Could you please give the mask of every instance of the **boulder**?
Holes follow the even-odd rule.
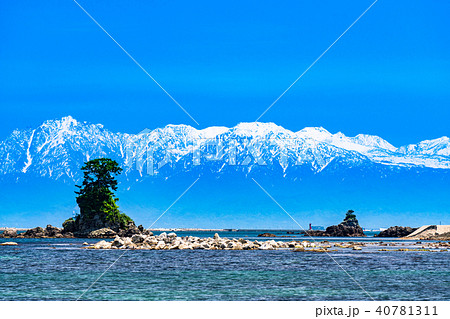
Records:
[[[119,237],[117,235],[111,244],[114,247],[121,247],[125,245],[125,242]]]
[[[17,235],[17,230],[13,229],[6,229],[1,235],[0,233],[0,238],[13,238],[17,237],[18,233]]]
[[[257,249],[262,250],[273,250],[274,248],[270,243],[266,242],[265,242]]]
[[[162,233],[158,236],[160,240],[161,239],[162,240],[167,238],[167,233],[164,232]]]
[[[0,246],[16,246],[19,244],[15,242],[3,242],[5,243],[0,243]]]
[[[394,227],[389,227],[389,228],[380,232],[379,234],[375,235],[375,237],[405,237],[414,232],[417,228],[406,227],[398,226],[392,226]]]
[[[74,238],[74,234],[70,232],[64,232],[63,234],[62,232],[62,237],[65,238]]]
[[[41,227],[35,227],[35,228],[27,230],[24,234],[23,236],[27,238],[41,238],[45,236],[45,233],[43,228]]]
[[[61,235],[62,229],[58,228],[51,225],[47,225],[47,226],[44,231],[45,236],[50,237],[56,237],[57,235]]]
[[[112,244],[107,242],[103,240],[97,243],[93,246],[95,250],[96,249],[110,249],[112,245]]]
[[[146,237],[146,236],[140,234],[136,234],[131,237],[131,239],[132,243],[137,244],[143,243],[145,241]]]
[[[276,235],[271,233],[261,233],[263,234],[258,234],[257,237],[276,237]]]
[[[114,238],[117,234],[116,232],[108,228],[103,228],[101,229],[95,230],[90,232],[87,236],[89,238]]]

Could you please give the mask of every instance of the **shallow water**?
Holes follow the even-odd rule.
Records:
[[[0,246],[0,300],[75,300],[121,255],[126,252],[84,296],[81,300],[366,300],[372,297],[377,300],[450,300],[450,252],[380,252],[377,247],[367,246],[362,251],[342,250],[328,254],[307,252],[293,252],[289,250],[263,251],[199,251],[153,251],[85,250],[80,248],[84,241],[95,242],[99,240],[69,239],[16,239],[20,246]],[[227,236],[255,238],[256,233],[247,232]],[[364,288],[365,292],[333,261],[332,257]],[[380,241],[373,238],[365,238],[367,242]],[[212,236],[202,232],[201,236]],[[359,238],[347,240],[363,241]],[[12,240],[0,239],[3,242]]]

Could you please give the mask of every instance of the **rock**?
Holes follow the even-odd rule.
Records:
[[[214,236],[214,240],[217,241],[221,239],[218,233],[215,233]]]
[[[47,226],[44,231],[45,236],[50,237],[56,237],[57,235],[61,235],[62,229],[55,227],[51,225],[47,225]]]
[[[63,222],[62,227],[63,225],[63,233],[74,233],[77,229],[77,228],[75,220],[76,219],[70,218]]]
[[[326,231],[325,232],[328,236],[333,237],[364,237],[366,236],[363,231],[363,230],[359,225],[355,226],[348,226],[344,224],[340,224],[327,227]]]
[[[172,232],[168,234],[167,237],[172,238],[176,238],[177,236],[177,234],[173,232]]]
[[[139,228],[133,223],[135,222],[130,222],[125,229],[120,230],[118,234],[122,237],[131,237],[136,234],[141,234],[141,232]]]
[[[90,244],[86,242],[85,242],[81,245],[85,246],[89,246]]]
[[[192,249],[192,247],[191,247],[187,244],[185,243],[183,243],[179,245],[178,248],[179,249]]]
[[[65,221],[64,220],[62,233],[73,233],[75,237],[83,238],[88,236],[91,232],[102,229],[106,228],[110,229],[121,236],[126,237],[130,237],[135,234],[141,233],[138,227],[137,228],[133,221],[129,221],[127,225],[124,225],[123,222],[117,221],[109,221],[103,213],[99,213],[97,214],[93,214],[93,216],[86,214],[81,214],[74,218],[70,218]]]
[[[392,226],[394,227],[389,227],[389,228],[380,232],[379,234],[375,235],[375,237],[405,237],[410,234],[414,232],[417,228],[406,227],[398,226]]]
[[[440,234],[433,236],[432,235],[429,239],[433,240],[437,240],[450,241],[450,232],[445,232],[447,233]]]
[[[0,243],[0,246],[16,246],[19,244],[15,242],[3,242],[5,243]]]
[[[110,249],[112,244],[107,242],[103,240],[99,242],[94,245],[94,249]]]
[[[154,235],[152,232],[146,229],[145,228],[142,232],[143,235],[152,236]]]
[[[363,231],[363,229],[359,226],[354,227],[352,226],[347,226],[340,224],[339,225],[335,225],[327,227],[326,231],[312,230],[313,231],[309,230],[305,233],[312,237],[364,237],[366,236]]]
[[[163,249],[164,246],[165,248],[165,242],[163,241],[159,241],[155,247],[155,249]]]
[[[156,246],[158,244],[158,240],[153,236],[148,236],[145,240],[144,244],[151,246]]]
[[[114,240],[111,244],[112,247],[121,247],[125,245],[125,243],[120,237],[116,236]]]
[[[74,238],[74,234],[70,232],[66,232],[61,234],[63,238]]]
[[[319,230],[307,230],[305,233],[305,237],[325,237],[329,236],[325,231]]]
[[[89,238],[114,238],[117,234],[116,232],[108,228],[103,228],[91,232],[86,236]]]
[[[306,231],[306,235],[318,237],[320,236],[331,237],[365,237],[363,230],[359,225],[358,221],[353,213],[355,211],[349,210],[346,214],[346,216],[343,221],[338,225],[334,225],[327,227],[325,231],[311,230]]]
[[[261,233],[263,234],[258,234],[257,237],[276,237],[276,236],[275,234],[267,233]]]
[[[45,236],[45,233],[43,228],[41,227],[37,227],[32,229],[27,230],[24,234],[24,237],[29,238],[41,238]]]
[[[356,250],[362,250],[362,248],[358,246],[353,246],[353,248],[351,249]]]
[[[164,233],[161,233],[158,237],[161,239],[166,239],[167,237],[167,233],[163,232]]]
[[[265,242],[257,249],[262,250],[272,250],[274,249],[272,245],[270,243],[266,242]]]
[[[143,243],[145,241],[146,237],[146,236],[140,234],[136,234],[131,237],[131,239],[132,243],[136,244]]]
[[[18,233],[17,235],[17,230],[13,229],[6,229],[1,235],[0,233],[0,238],[13,238],[17,237]]]

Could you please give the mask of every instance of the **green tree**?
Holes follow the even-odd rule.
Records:
[[[346,216],[344,220],[345,221],[352,220],[356,220],[356,215],[355,215],[353,210],[348,210],[346,214]]]
[[[82,168],[84,176],[82,185],[76,185],[80,190],[75,192],[77,195],[76,200],[81,212],[75,219],[89,220],[95,218],[100,218],[101,222],[105,223],[109,223],[117,225],[121,228],[125,228],[131,220],[128,216],[120,212],[117,203],[118,199],[114,194],[117,189],[118,182],[116,178],[122,171],[117,162],[107,158],[101,158],[87,161]]]

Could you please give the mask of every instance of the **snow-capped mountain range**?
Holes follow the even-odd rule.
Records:
[[[404,146],[396,147],[378,136],[360,134],[354,137],[348,137],[341,133],[332,134],[322,127],[308,127],[297,132],[293,132],[273,123],[241,123],[232,128],[222,127],[211,127],[199,130],[187,125],[170,125],[152,130],[147,129],[138,134],[114,133],[106,129],[103,125],[80,122],[68,116],[61,119],[47,121],[35,129],[15,130],[10,136],[0,143],[0,176],[13,178],[18,181],[25,176],[35,176],[67,181],[77,181],[81,177],[80,168],[86,160],[102,157],[109,157],[117,160],[123,168],[126,176],[139,178],[149,175],[156,177],[165,177],[188,172],[211,173],[220,175],[232,171],[236,171],[251,174],[256,172],[271,173],[286,177],[292,176],[305,169],[315,174],[347,168],[366,169],[373,166],[379,170],[406,169],[450,169],[450,142],[448,136]]]

